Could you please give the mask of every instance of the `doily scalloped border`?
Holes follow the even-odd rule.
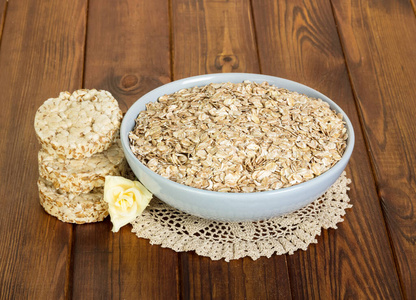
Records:
[[[345,170],[338,179],[328,190],[325,194],[307,206],[292,213],[267,220],[255,222],[221,222],[199,218],[180,211],[168,205],[157,199],[153,199],[142,215],[132,222],[132,232],[140,238],[148,239],[151,244],[155,244],[165,248],[170,248],[177,252],[194,251],[199,255],[208,257],[214,260],[224,259],[228,261],[248,256],[255,260],[262,256],[269,257],[273,255],[291,254],[300,249],[305,251],[311,243],[317,243],[316,236],[321,234],[322,229],[337,228],[337,224],[343,221],[342,217],[346,214],[345,210],[352,207],[347,193],[351,180],[346,177]]]

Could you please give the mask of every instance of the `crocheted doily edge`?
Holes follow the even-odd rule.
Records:
[[[328,202],[318,214],[317,218],[309,219],[296,225],[297,229],[289,232],[284,236],[267,240],[242,240],[232,243],[228,242],[224,243],[207,240],[200,236],[188,235],[174,231],[171,226],[166,226],[162,223],[155,220],[151,219],[151,214],[147,213],[149,206],[145,211],[145,213],[132,222],[132,232],[136,234],[138,238],[144,238],[149,240],[150,244],[155,245],[159,245],[163,248],[168,248],[178,252],[182,252],[195,251],[197,255],[208,257],[213,260],[218,260],[223,259],[227,262],[245,257],[249,257],[254,260],[263,257],[269,258],[273,255],[280,255],[287,254],[292,255],[295,251],[300,250],[306,251],[310,244],[317,244],[316,237],[321,235],[323,229],[338,229],[337,224],[343,222],[346,213],[346,209],[351,208],[350,199],[347,194],[351,180],[347,178],[345,170],[333,186],[322,196],[304,208],[289,214],[267,220],[269,222],[275,222],[280,226],[286,226],[278,222],[283,222],[289,225],[291,219],[299,220],[298,216],[300,211],[306,211],[318,201],[322,201],[322,197],[332,193],[332,189],[341,187],[344,189],[336,196],[342,196],[338,199],[327,199],[323,201]],[[163,203],[162,209],[166,209],[167,211],[183,213]],[[219,226],[223,223],[194,217],[205,222],[212,222]]]

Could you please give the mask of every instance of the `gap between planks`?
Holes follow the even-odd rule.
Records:
[[[336,17],[335,9],[332,0],[330,0],[331,9],[335,24],[342,51],[350,85],[352,90],[354,101],[355,106],[358,113],[358,118],[360,125],[360,130],[364,139],[367,155],[369,158],[373,179],[375,184],[375,188],[377,193],[378,201],[379,205],[383,218],[384,229],[388,238],[390,248],[390,252],[393,258],[395,267],[396,274],[398,278],[400,285],[400,289],[403,299],[405,299],[405,292],[404,282],[402,277],[400,271],[398,263],[398,257],[394,245],[390,230],[388,228],[386,217],[386,213],[382,206],[382,200],[380,194],[380,189],[377,176],[375,159],[370,150],[370,143],[369,138],[364,128],[365,128],[363,112],[358,100],[357,92],[353,82],[349,64],[346,55],[345,46],[342,38],[340,33],[338,21]],[[416,8],[414,4],[414,0],[409,0],[413,8],[416,18]]]
[[[5,22],[7,10],[8,4],[8,0],[6,0],[3,5],[4,5],[3,9],[2,10],[0,21],[0,50],[1,48],[2,36]],[[0,4],[1,2],[1,0],[0,0]],[[0,8],[1,10],[1,6]]]

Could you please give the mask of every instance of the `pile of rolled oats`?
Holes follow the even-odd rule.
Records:
[[[160,175],[176,182],[202,189],[224,192],[253,192],[273,190],[298,184],[313,178],[325,172],[341,159],[346,146],[347,134],[342,115],[331,110],[327,102],[270,85],[266,81],[261,84],[246,81],[238,84],[229,83],[211,84],[206,86],[183,89],[172,94],[160,97],[157,102],[147,104],[146,109],[138,115],[135,126],[129,137],[132,151],[143,164]]]
[[[122,117],[122,113],[115,98],[107,91],[91,89],[93,90],[78,90],[72,93],[66,92],[60,93],[59,97],[46,100],[37,111],[34,124],[37,137],[42,147],[38,154],[39,170],[40,176],[38,180],[38,185],[40,202],[45,211],[62,221],[81,224],[102,221],[108,214],[108,205],[103,199],[103,188],[106,175],[119,175],[126,170],[126,163],[119,138],[119,129]]]

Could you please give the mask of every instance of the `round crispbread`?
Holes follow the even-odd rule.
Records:
[[[104,187],[105,176],[109,175],[116,176],[122,176],[125,172],[127,163],[125,159],[120,140],[118,138],[110,148],[105,151],[95,154],[89,158],[77,159],[66,159],[52,156],[42,148],[38,154],[39,170],[40,176],[53,184],[55,188],[68,193],[78,194],[87,193],[97,187]]]
[[[113,142],[119,129],[122,117],[122,113],[115,98],[108,91],[91,89],[92,90],[77,90],[71,94],[68,92],[61,92],[58,98],[50,98],[43,103],[36,112],[34,126],[39,141],[44,149],[52,155],[70,159],[77,159],[89,157],[96,153],[101,152],[109,148]]]
[[[86,223],[90,223],[102,221],[108,214],[108,204],[103,199],[103,188],[97,188],[90,192],[91,193],[77,195],[65,193],[55,189],[52,184],[41,178],[39,178],[38,183],[40,203],[46,212],[64,222],[81,224]]]

